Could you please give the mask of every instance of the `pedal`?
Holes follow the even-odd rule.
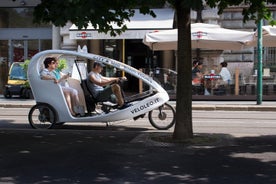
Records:
[[[132,119],[136,120],[140,118],[144,118],[145,114],[141,114],[141,115],[135,117]]]

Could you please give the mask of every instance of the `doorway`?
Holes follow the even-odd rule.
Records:
[[[141,40],[126,40],[126,46],[125,44],[126,52],[126,63],[139,70],[142,69],[144,72],[145,70],[146,69],[151,68],[152,63],[148,53],[148,49],[146,45],[143,44]],[[128,84],[126,88],[127,91],[132,92],[138,92],[139,90],[139,81],[137,78],[130,75],[126,75],[126,76],[128,79]]]

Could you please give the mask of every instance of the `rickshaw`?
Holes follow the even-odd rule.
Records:
[[[31,107],[28,116],[29,123],[32,128],[43,129],[47,129],[52,128],[56,125],[64,124],[66,122],[74,123],[87,122],[102,122],[107,124],[112,122],[130,119],[138,119],[148,113],[148,119],[152,126],[163,131],[170,128],[175,124],[175,109],[168,103],[169,99],[168,93],[150,76],[124,63],[102,56],[96,54],[62,50],[47,50],[38,53],[33,56],[28,67],[28,72],[27,74],[36,104]],[[109,102],[97,102],[86,87],[87,68],[85,63],[95,61],[102,63],[106,66],[114,67],[117,70],[122,71],[138,79],[148,86],[146,90],[136,94],[127,96],[125,99],[129,105],[129,107],[122,109],[116,108],[119,107]],[[85,112],[84,116],[77,117],[71,115],[60,84],[56,84],[50,80],[42,80],[40,77],[40,72],[44,67],[43,62],[46,57],[55,57],[58,59],[66,59],[69,63],[74,63],[67,68],[72,73],[68,83],[78,90],[80,95],[84,102]]]

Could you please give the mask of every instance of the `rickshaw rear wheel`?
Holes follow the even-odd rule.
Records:
[[[159,107],[150,111],[148,115],[149,121],[153,127],[154,127],[159,130],[166,130],[172,127],[175,123],[175,111],[173,107],[170,104],[166,103]]]
[[[53,107],[48,104],[44,103],[38,103],[31,108],[28,115],[29,124],[30,124],[32,128],[37,129],[49,129],[53,127],[56,123],[56,119],[57,119],[56,113]]]

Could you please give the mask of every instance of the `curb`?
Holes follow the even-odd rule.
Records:
[[[210,105],[206,104],[208,105],[192,105],[192,110],[196,110],[213,111],[271,111],[276,112],[276,106],[272,106],[264,105],[266,106],[258,105],[219,105],[213,104],[215,105]],[[21,104],[23,103],[0,103],[0,108],[31,108],[36,103]],[[174,105],[173,105],[174,107],[176,106]]]
[[[30,108],[34,105],[36,104],[0,104],[0,107],[5,108]]]
[[[246,105],[193,105],[192,108],[193,110],[197,110],[214,111],[276,111],[276,106],[270,106]]]

